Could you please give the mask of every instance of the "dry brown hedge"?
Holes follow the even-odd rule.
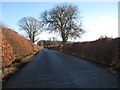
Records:
[[[2,50],[2,67],[6,67],[12,64],[12,62],[16,60],[20,60],[26,56],[31,54],[36,50],[44,48],[39,46],[38,46],[32,43],[28,40],[26,39],[22,36],[17,33],[18,32],[13,31],[10,29],[3,27],[2,28],[2,38],[1,36],[2,40],[1,44]]]
[[[119,57],[120,53],[119,55],[120,47],[119,49],[120,43],[120,38],[110,39],[112,38],[108,39],[104,38],[103,39],[95,40],[97,41],[85,42],[78,42],[70,44],[67,44],[55,46],[50,46],[46,48],[48,48],[54,50],[63,52],[68,54],[73,55],[86,60],[99,64],[104,65],[109,67],[113,67],[116,70],[120,72],[120,62]]]

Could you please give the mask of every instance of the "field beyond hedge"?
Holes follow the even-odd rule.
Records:
[[[109,68],[111,68],[113,70],[120,72],[120,61],[118,56],[120,55],[119,53],[120,49],[120,38],[110,39],[112,38],[101,38],[103,39],[99,39],[95,41],[87,42],[79,42],[61,45],[51,46],[46,47],[46,48],[58,51],[72,55],[76,56],[80,58],[94,63],[106,66]]]

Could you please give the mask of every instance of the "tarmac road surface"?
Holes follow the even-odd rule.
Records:
[[[38,54],[34,56],[33,60],[26,65],[5,83],[4,88],[118,88],[118,75],[109,71],[105,70],[105,68],[101,66],[96,65],[78,58],[59,52],[51,50],[46,49],[42,49]]]

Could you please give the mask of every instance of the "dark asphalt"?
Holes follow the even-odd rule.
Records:
[[[35,59],[29,63],[25,66],[18,72],[6,83],[4,88],[118,88],[118,75],[111,72],[107,71],[102,67],[85,61],[72,56],[55,51],[50,50],[46,49],[42,49],[33,59]]]

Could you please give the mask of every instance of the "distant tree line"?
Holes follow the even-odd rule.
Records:
[[[59,45],[64,43],[61,41],[57,41],[45,40],[40,40],[37,44],[37,45],[42,46],[46,47],[44,46],[55,45]],[[65,43],[69,43],[73,41],[68,41]]]

